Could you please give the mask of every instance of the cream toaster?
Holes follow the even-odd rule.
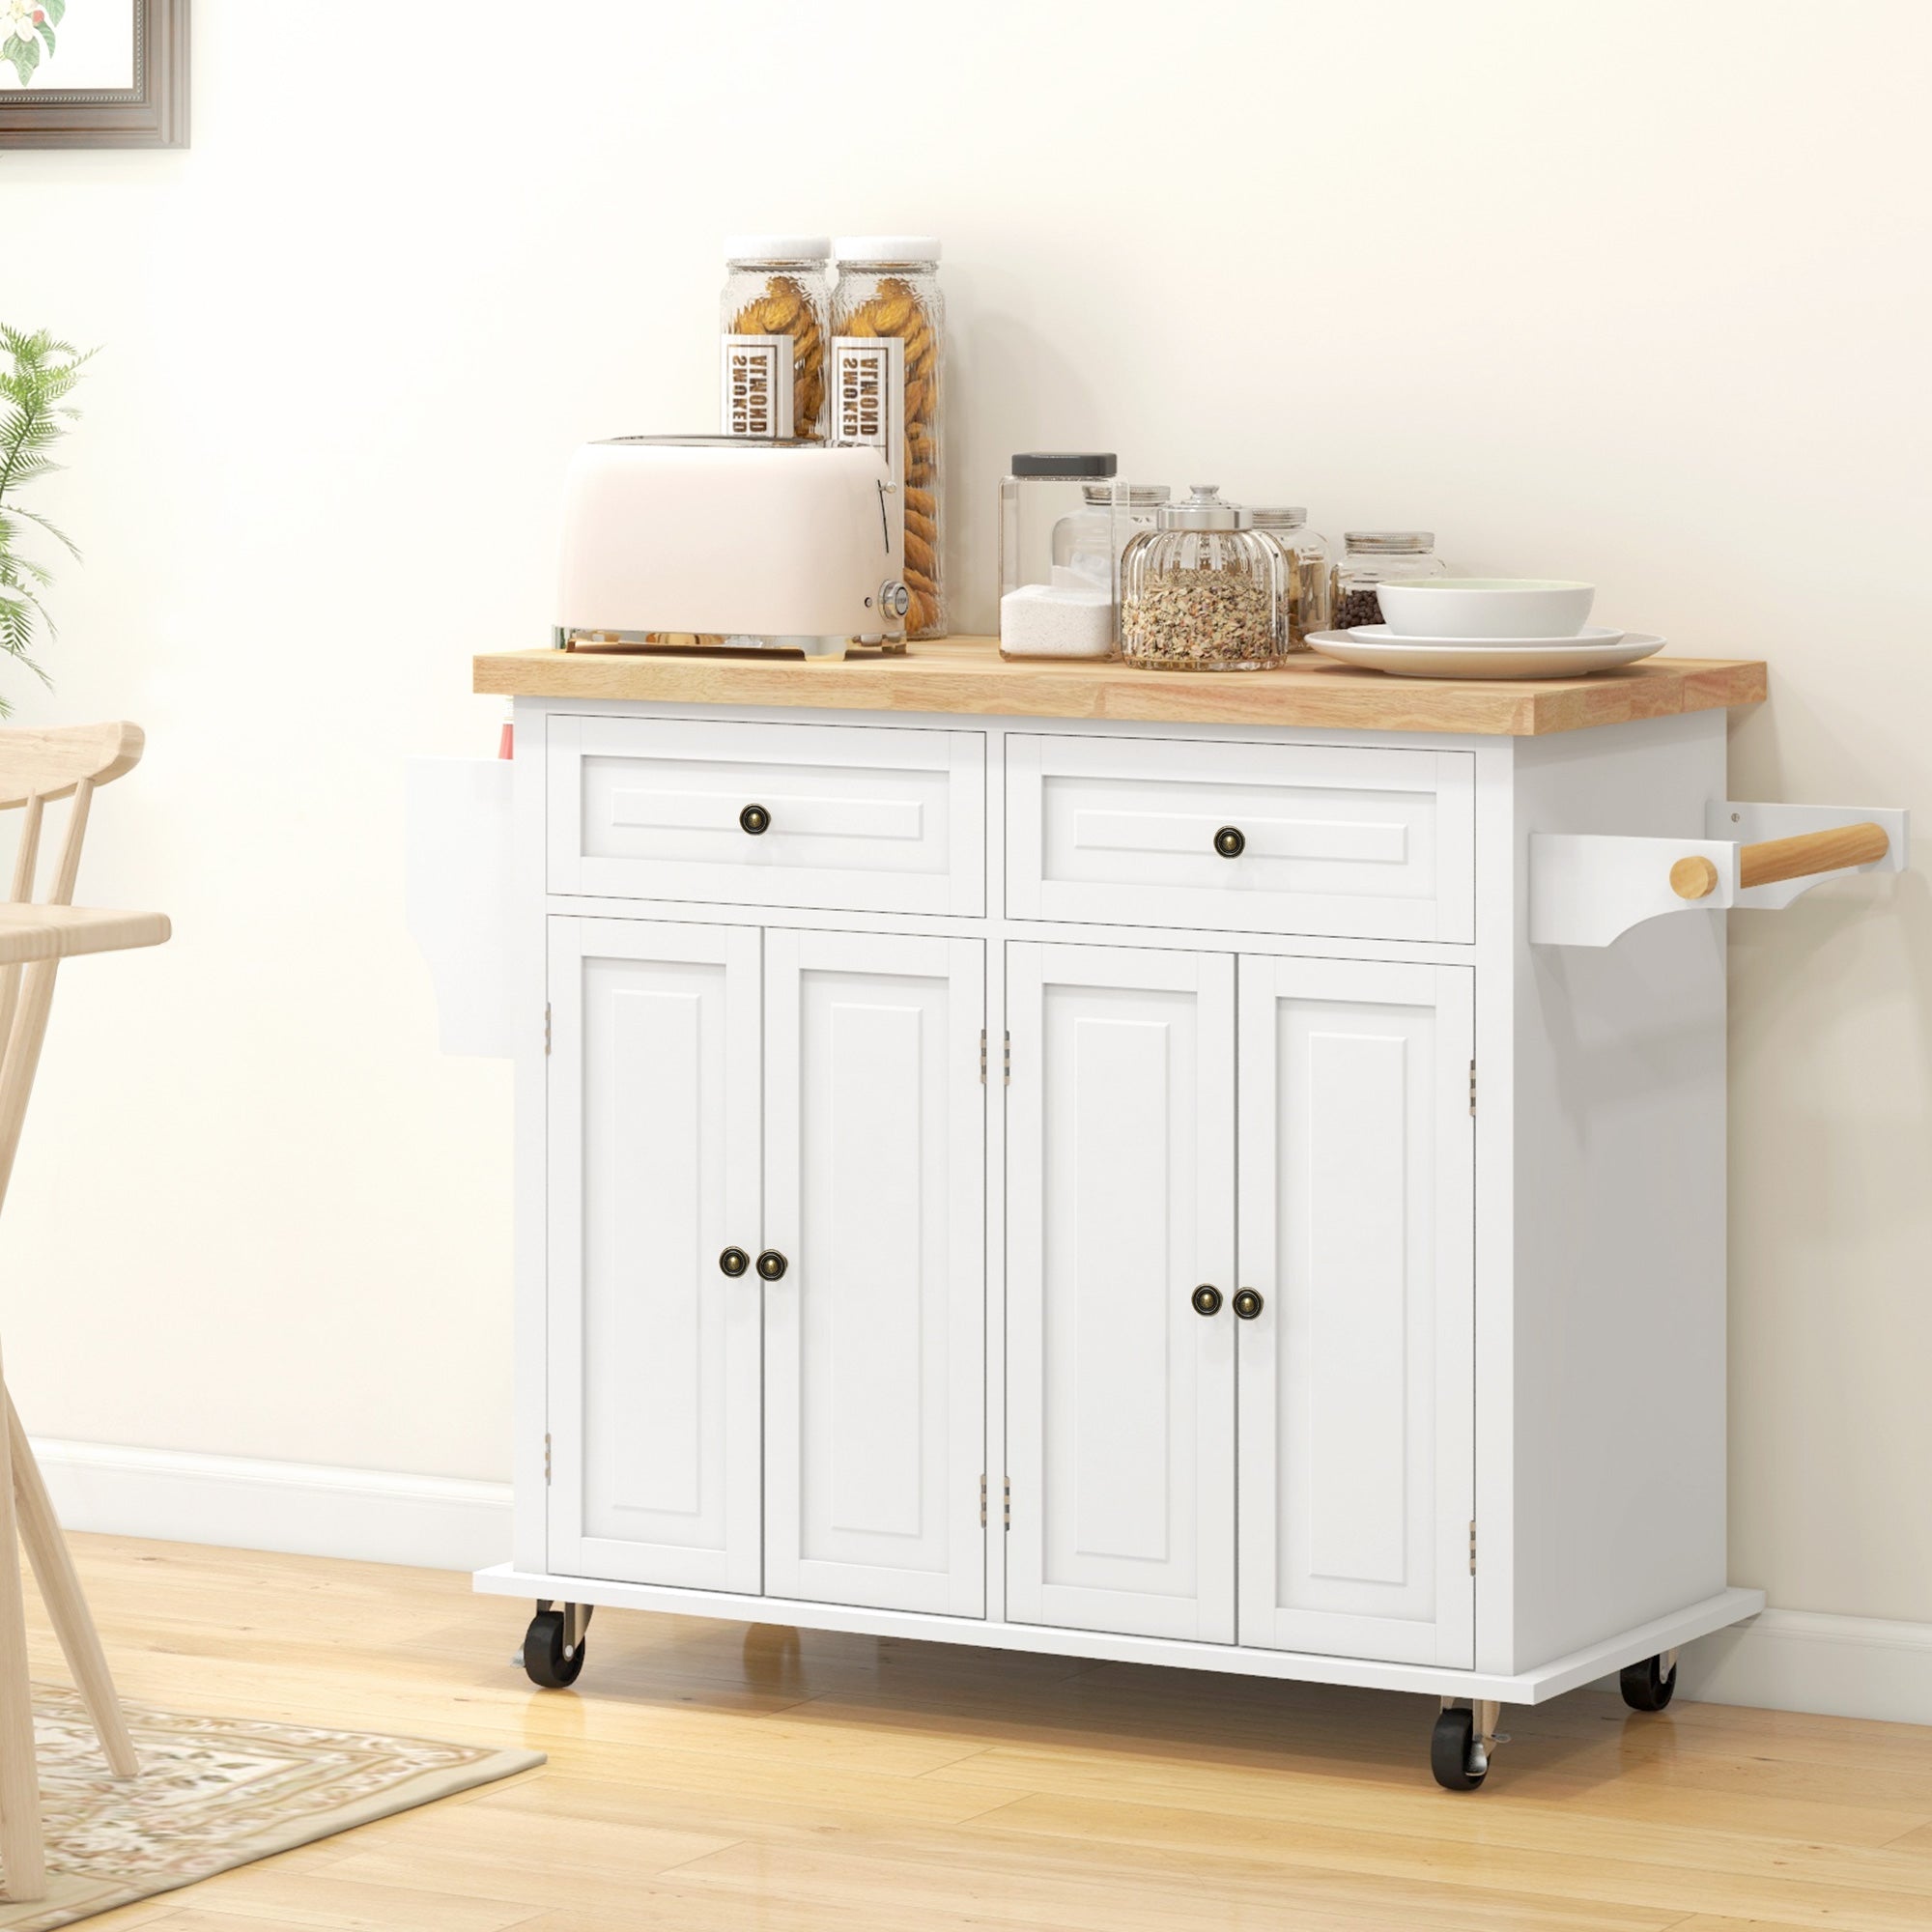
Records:
[[[566,475],[556,641],[568,649],[580,643],[793,649],[812,659],[838,660],[852,643],[902,650],[909,594],[903,581],[903,500],[881,447],[718,436],[623,438],[591,443],[579,450]]]

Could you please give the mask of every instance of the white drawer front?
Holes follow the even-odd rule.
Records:
[[[845,910],[979,915],[984,912],[984,734],[965,731],[552,716],[548,734],[549,890],[561,894]],[[769,815],[765,831],[749,833],[742,815],[753,806]]]
[[[1468,942],[1473,939],[1473,755],[1463,753],[1015,734],[1008,739],[1008,913],[1012,918],[1349,937]],[[1215,849],[1224,827],[1239,834],[1237,857]]]

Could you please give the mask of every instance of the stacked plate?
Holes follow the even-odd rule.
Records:
[[[1663,638],[1587,625],[1595,589],[1591,584],[1549,580],[1434,578],[1380,583],[1378,588],[1384,623],[1310,634],[1306,641],[1314,650],[1341,662],[1402,675],[1441,678],[1558,678],[1578,676],[1638,661],[1663,648]]]

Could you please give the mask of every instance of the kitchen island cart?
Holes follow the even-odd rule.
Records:
[[[1765,696],[1761,664],[1665,658],[1570,683],[1428,684],[1317,663],[1247,677],[1152,677],[1116,663],[1002,662],[992,640],[957,639],[829,667],[760,655],[537,651],[478,658],[475,688],[515,697],[513,992],[518,1085],[518,1409],[513,1552],[477,1586],[538,1602],[523,1661],[538,1684],[566,1685],[582,1668],[591,1605],[623,1606],[1423,1691],[1443,1700],[1429,1757],[1439,1780],[1464,1790],[1485,1776],[1499,1712],[1617,1673],[1637,1709],[1668,1701],[1678,1647],[1762,1607],[1725,1567],[1725,926],[1720,908],[1778,905],[1829,873],[1904,865],[1903,814],[1737,803],[1725,784],[1727,715]]]

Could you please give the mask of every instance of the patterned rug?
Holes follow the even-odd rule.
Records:
[[[95,1733],[76,1693],[67,1687],[35,1686],[35,1717],[49,1875],[47,1898],[29,1904],[0,1903],[3,1932],[43,1932],[540,1764],[542,1756],[270,1721],[184,1716],[124,1703],[142,1772],[124,1785],[107,1776]]]

